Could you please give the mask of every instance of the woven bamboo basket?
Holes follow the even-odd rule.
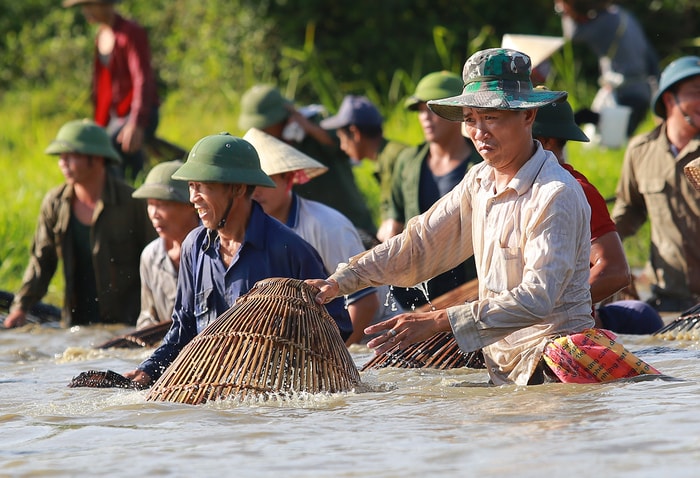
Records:
[[[460,350],[452,333],[442,332],[424,341],[402,348],[397,345],[383,353],[374,357],[362,367],[362,371],[387,367],[404,368],[424,368],[449,369],[465,367],[474,368],[483,368],[484,364],[481,351],[466,353]],[[417,311],[428,311],[434,309],[441,309],[478,299],[478,280],[474,279],[451,291],[420,307]]]
[[[696,190],[700,191],[700,157],[692,161],[684,167],[684,173],[688,180],[689,180]]]
[[[155,383],[145,398],[150,401],[167,401],[199,405],[209,400],[232,398],[265,398],[290,395],[300,392],[313,393],[350,391],[360,384],[359,372],[344,344],[336,324],[325,308],[314,301],[315,289],[300,280],[273,278],[258,282],[247,294],[240,297],[232,307],[209,325],[189,343]]]

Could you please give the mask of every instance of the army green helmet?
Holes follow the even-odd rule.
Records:
[[[185,203],[189,203],[189,195],[188,182],[181,180],[173,179],[172,176],[184,163],[179,160],[161,162],[154,166],[147,175],[143,184],[132,193],[132,197],[142,199],[155,199]]]
[[[258,154],[254,147],[246,140],[224,132],[216,135],[207,136],[199,140],[193,147],[189,153],[186,162],[172,175],[173,179],[188,181],[225,183],[232,184],[243,184],[276,188],[275,183],[262,170]]]
[[[98,125],[93,121],[86,119],[81,120],[74,120],[65,124],[60,128],[56,137],[45,150],[45,154],[58,155],[65,153],[75,153],[103,157],[119,165],[122,161],[120,155],[112,145],[111,141],[105,129]]]
[[[241,99],[241,110],[238,122],[239,128],[244,131],[252,128],[263,129],[286,120],[290,115],[289,106],[294,103],[283,96],[279,89],[269,84],[259,84],[252,87],[244,93]]]

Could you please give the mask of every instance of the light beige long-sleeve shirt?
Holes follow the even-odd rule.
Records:
[[[471,255],[475,255],[480,286],[479,300],[446,309],[456,340],[465,353],[483,348],[490,377],[495,384],[514,383],[522,385],[527,383],[539,361],[544,347],[550,338],[577,332],[593,326],[589,284],[590,210],[580,185],[557,161],[555,157],[538,144],[537,150],[501,193],[495,194],[494,169],[485,162],[473,167],[456,187],[423,214],[410,220],[403,233],[369,251],[355,256],[348,265],[331,276],[340,285],[340,295],[365,287],[389,283],[400,286],[413,286],[457,265]]]

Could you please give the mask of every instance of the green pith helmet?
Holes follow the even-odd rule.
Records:
[[[178,160],[174,160],[160,163],[154,166],[148,174],[143,184],[132,193],[132,197],[142,199],[154,199],[179,202],[184,203],[189,203],[189,191],[187,181],[173,179],[172,176],[184,163]]]
[[[173,179],[188,181],[225,183],[232,184],[243,184],[270,187],[276,187],[275,183],[262,171],[258,154],[252,145],[244,139],[233,136],[226,132],[208,136],[199,140],[193,147],[189,153],[186,162],[172,175]]]
[[[551,138],[584,142],[589,142],[590,140],[575,122],[573,110],[568,101],[562,101],[549,104],[538,108],[535,120],[532,127],[532,137]],[[537,86],[534,90],[547,91],[547,87]]]
[[[677,59],[669,64],[663,71],[660,77],[659,86],[651,102],[652,108],[656,115],[662,118],[666,118],[666,108],[661,98],[664,92],[683,80],[700,75],[700,57],[696,56],[686,56]]]
[[[280,122],[288,118],[290,113],[287,107],[293,103],[282,96],[281,92],[275,87],[271,85],[260,84],[252,87],[244,93],[241,99],[241,110],[238,122],[239,129],[246,131],[252,128],[263,129]]]
[[[462,91],[463,84],[462,79],[458,74],[447,71],[441,71],[428,74],[419,81],[413,94],[405,100],[404,105],[408,110],[417,110],[420,103],[457,95]]]
[[[82,120],[73,120],[63,125],[58,132],[56,137],[45,150],[45,154],[58,155],[65,153],[75,153],[103,157],[118,164],[122,162],[120,155],[114,148],[108,135],[105,129],[88,119]]]

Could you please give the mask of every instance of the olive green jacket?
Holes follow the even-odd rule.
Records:
[[[413,217],[421,214],[419,203],[419,197],[421,170],[422,164],[426,159],[429,152],[429,143],[425,142],[417,146],[403,150],[397,158],[392,178],[392,185],[391,202],[387,210],[388,217],[404,224]],[[472,146],[472,151],[467,160],[467,170],[482,161],[481,157]]]
[[[133,188],[120,180],[108,175],[102,197],[95,209],[91,233],[92,257],[98,297],[101,322],[135,324],[140,311],[140,289],[139,266],[140,254],[144,247],[157,236],[148,217],[144,201],[132,198]],[[43,199],[39,218],[32,245],[29,263],[24,275],[23,283],[13,302],[12,310],[19,308],[26,311],[42,299],[57,268],[59,259],[63,262],[65,289],[62,319],[65,326],[73,325],[71,312],[76,301],[75,292],[75,275],[73,242],[68,230],[71,213],[71,204],[74,193],[72,186],[64,184],[49,191]]]

